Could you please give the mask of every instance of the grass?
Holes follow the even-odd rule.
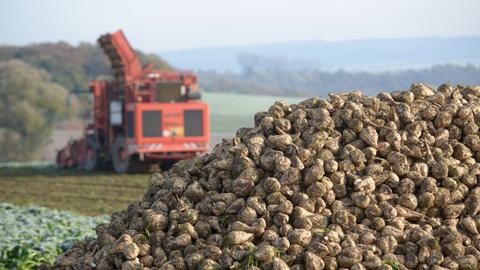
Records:
[[[148,186],[148,174],[129,174],[121,175],[109,172],[88,173],[75,170],[57,170],[52,164],[43,166],[0,167],[0,202],[9,202],[18,205],[37,205],[60,210],[66,210],[89,216],[106,214],[125,209],[131,203],[142,198]]]
[[[280,258],[284,256],[285,254],[286,256],[286,252],[282,250],[275,248],[274,249],[275,256]]]
[[[326,234],[331,230],[327,227],[323,226],[319,228],[320,230],[323,234]]]
[[[225,213],[223,214],[218,217],[219,223],[221,226],[226,227],[228,224],[230,220],[233,216],[232,214],[227,214]]]
[[[384,260],[384,265],[389,266],[394,270],[399,270],[400,268],[398,261],[397,261],[393,259],[388,259]]]
[[[253,267],[257,267],[259,266],[259,262],[254,253],[255,253],[255,249],[256,248],[252,247],[248,250],[246,257],[240,264],[240,269],[249,269]]]

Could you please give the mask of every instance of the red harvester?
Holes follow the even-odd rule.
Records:
[[[83,138],[71,141],[68,145],[57,153],[57,166],[62,167],[78,167],[90,171],[102,164],[111,162],[115,171],[120,173],[127,172],[134,163],[159,163],[165,160],[176,160],[188,158],[208,151],[210,141],[209,112],[208,105],[200,101],[200,94],[198,89],[196,76],[188,72],[154,70],[151,66],[143,69],[138,58],[122,31],[118,31],[113,34],[107,34],[100,37],[98,41],[111,62],[114,78],[113,82],[100,80],[90,82],[90,89],[94,97],[94,122],[88,125]]]

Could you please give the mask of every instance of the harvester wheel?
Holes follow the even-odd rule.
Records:
[[[65,150],[61,150],[57,153],[56,162],[57,166],[62,169],[66,168],[67,159],[65,155]]]
[[[171,160],[163,160],[160,162],[160,166],[159,166],[162,172],[163,171],[167,171],[171,169],[176,162],[178,162],[178,160],[173,160],[169,159]]]
[[[115,140],[113,144],[112,153],[112,161],[114,169],[117,173],[124,173],[128,172],[130,165],[130,161],[131,157],[128,153],[125,139],[121,136],[120,136],[115,139]]]
[[[91,171],[95,170],[98,166],[98,153],[94,146],[93,142],[89,140],[88,140],[86,144],[85,157],[84,163],[83,165],[83,169],[87,171]]]

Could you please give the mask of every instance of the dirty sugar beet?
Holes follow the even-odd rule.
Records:
[[[50,269],[267,269],[279,270],[294,269],[480,269],[480,187],[478,180],[480,173],[480,87],[470,87],[442,85],[436,90],[422,84],[414,84],[409,91],[385,93],[370,98],[359,92],[330,95],[329,101],[312,97],[294,106],[278,101],[266,111],[255,114],[255,128],[239,128],[235,138],[216,145],[211,154],[179,162],[169,171],[151,176],[149,188],[142,201],[133,203],[126,211],[112,214],[111,222],[97,227],[97,238],[80,243],[60,256]]]

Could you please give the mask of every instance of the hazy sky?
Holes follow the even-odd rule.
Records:
[[[0,44],[25,44],[36,42],[61,40],[76,44],[80,41],[94,42],[100,34],[122,28],[134,46],[150,52],[188,48],[247,44],[297,40],[340,40],[379,37],[399,37],[480,35],[480,0],[328,0],[288,0],[152,0],[146,1],[112,0],[80,0],[76,1],[54,0],[0,0]]]

